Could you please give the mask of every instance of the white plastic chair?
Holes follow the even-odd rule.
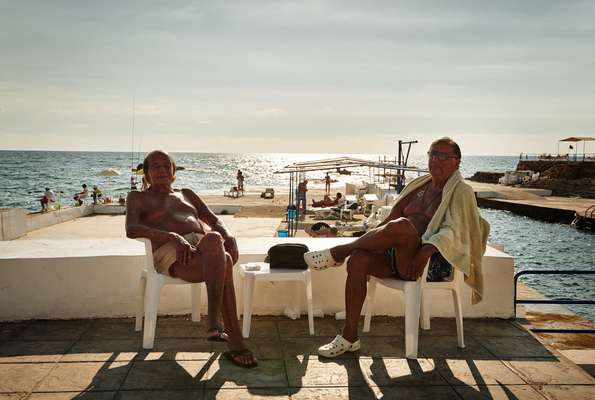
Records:
[[[363,194],[363,205],[364,215],[369,215],[371,212],[373,205],[378,205],[383,204],[375,193],[366,193],[368,194]]]
[[[405,326],[405,349],[406,357],[410,359],[416,359],[418,351],[419,325],[421,321],[422,329],[430,329],[430,314],[429,301],[422,301],[422,294],[424,290],[451,290],[453,298],[457,328],[458,343],[458,347],[464,348],[462,311],[460,297],[460,283],[462,279],[462,274],[458,269],[453,267],[453,274],[452,281],[444,282],[426,282],[427,277],[429,262],[428,262],[421,277],[415,281],[407,281],[390,278],[386,278],[382,279],[371,276],[369,281],[366,299],[366,305],[363,332],[369,332],[373,313],[373,309],[376,289],[378,283],[389,288],[400,290],[404,292]]]
[[[136,331],[143,329],[143,316],[144,318],[143,343],[143,349],[149,349],[153,348],[154,343],[158,309],[161,289],[164,285],[173,284],[177,285],[182,284],[186,284],[191,285],[191,304],[192,314],[191,319],[196,322],[200,321],[201,293],[201,283],[192,283],[158,273],[154,267],[152,245],[150,240],[145,238],[139,238],[138,240],[144,243],[145,247],[145,268],[141,271],[139,288],[139,292],[135,328]]]
[[[425,296],[425,291],[430,290],[446,290],[450,291],[453,299],[454,312],[457,330],[457,340],[459,348],[465,348],[464,340],[463,321],[461,299],[461,289],[463,281],[463,275],[461,271],[453,266],[451,277],[452,279],[448,281],[434,282],[428,282],[424,278],[422,282],[421,320],[421,328],[425,330],[430,330],[430,302]]]

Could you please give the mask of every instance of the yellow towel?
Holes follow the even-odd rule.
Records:
[[[472,288],[472,304],[480,303],[483,294],[482,258],[485,251],[490,227],[487,221],[480,216],[472,187],[465,183],[458,169],[449,179],[443,189],[441,202],[422,237],[422,244],[431,244],[437,248],[442,255],[449,263],[463,272],[465,276],[465,282]],[[412,192],[431,180],[430,174],[415,179],[405,186],[395,204]]]

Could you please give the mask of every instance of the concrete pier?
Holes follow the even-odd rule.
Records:
[[[506,186],[495,184],[482,183],[467,181],[473,188],[476,194],[477,201],[479,206],[483,207],[506,210],[522,215],[549,222],[571,223],[575,217],[575,213],[584,214],[585,210],[595,204],[595,199],[562,197],[548,195],[547,191],[536,189]]]

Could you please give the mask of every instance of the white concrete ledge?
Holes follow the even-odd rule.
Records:
[[[126,207],[122,205],[116,204],[98,204],[93,206],[93,214],[101,214],[118,215],[122,215],[126,213]]]
[[[28,232],[46,227],[78,218],[83,216],[87,216],[93,214],[93,205],[84,205],[79,207],[69,207],[43,213],[27,214],[25,222],[25,233]]]
[[[96,205],[89,204],[79,207],[69,207],[42,213],[33,213],[27,214],[27,210],[16,208],[10,208],[0,209],[0,241],[9,241],[20,237],[32,231],[78,218],[84,216],[95,214],[101,214],[118,215],[125,214],[126,210],[125,206],[114,204],[98,204]],[[235,205],[213,205],[209,208],[216,214],[221,215],[233,215],[241,211],[241,206]]]
[[[0,242],[0,320],[18,320],[38,318],[58,319],[133,316],[135,312],[139,274],[143,267],[143,244],[134,240],[124,239],[96,239],[92,240],[35,240]],[[484,257],[485,297],[480,304],[472,306],[470,302],[470,290],[465,286],[463,292],[463,309],[465,317],[488,317],[511,318],[513,314],[513,258],[499,251],[489,247]],[[344,285],[347,271],[343,267],[313,273],[314,305],[326,314],[333,314],[344,309]],[[293,283],[264,283],[257,283],[254,301],[254,314],[269,315],[281,315],[285,305],[291,303],[295,291],[291,289]],[[190,312],[190,295],[188,286],[170,286],[163,289],[159,311],[163,314],[182,314]],[[280,241],[298,241],[306,238],[293,238],[287,239],[266,237],[262,238],[238,238],[241,256],[240,263],[262,261],[264,256],[263,250]],[[402,295],[379,286],[375,308],[376,315],[403,315]],[[452,301],[446,292],[430,292],[432,315],[447,317],[453,315]],[[335,239],[309,239],[313,249],[329,247]],[[234,277],[238,299],[241,298],[241,283],[237,269]],[[203,304],[203,314],[207,306]]]
[[[33,213],[27,214],[26,210],[18,208],[6,209],[0,209],[0,241],[6,241],[15,239],[25,235],[29,232],[84,216],[93,214],[93,205],[84,205],[80,207],[69,207],[42,213]]]
[[[0,209],[0,240],[6,241],[15,239],[27,233],[25,219],[26,221],[26,214],[25,210],[17,208],[6,208],[4,209]]]

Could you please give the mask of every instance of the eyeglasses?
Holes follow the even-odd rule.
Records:
[[[447,153],[434,150],[427,152],[428,158],[436,160],[445,161],[449,159],[459,159],[459,157],[451,155]]]

